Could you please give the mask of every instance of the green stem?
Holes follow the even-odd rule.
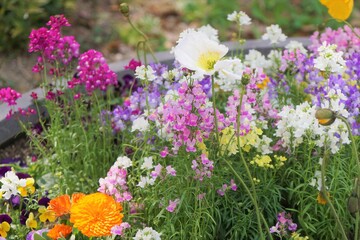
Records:
[[[342,116],[337,116],[337,118],[344,122],[347,128],[349,136],[351,141],[352,147],[352,155],[353,157],[356,161],[357,166],[358,170],[358,176],[360,176],[360,163],[358,154],[358,150],[356,142],[354,136],[353,136],[351,128],[347,119]]]
[[[212,102],[214,115],[215,127],[216,143],[217,148],[219,144],[219,133],[218,124],[216,104],[215,89],[214,76],[213,74],[211,78],[212,80]]]
[[[257,197],[255,185],[254,181],[246,161],[242,153],[241,145],[240,140],[241,118],[241,114],[242,100],[245,93],[245,86],[243,86],[241,90],[240,97],[240,103],[238,108],[237,123],[237,127],[236,131],[237,137],[238,151],[239,149],[240,158],[245,168],[246,172],[247,175],[251,184],[251,190],[252,192],[249,191],[249,197],[250,195],[255,208],[258,224],[258,228],[260,233],[261,239],[265,239],[262,230],[261,220],[263,220],[264,224],[266,227],[269,234],[270,238],[272,238],[270,231],[269,233],[269,228],[266,221],[263,216],[260,212],[257,200]]]
[[[359,212],[356,212],[356,216],[355,229],[355,235],[354,240],[359,239],[359,221],[360,219]]]
[[[148,40],[149,40],[145,33],[143,32],[134,25],[131,20],[130,17],[126,17],[127,20],[133,29],[137,32],[143,37],[144,41],[142,41],[144,45],[143,49],[145,53],[145,45],[146,47],[149,51],[151,55],[155,61],[155,62],[159,62],[158,61],[150,45],[148,44]],[[146,66],[146,61],[145,64]],[[140,58],[139,59],[140,61]]]
[[[342,237],[344,240],[348,240],[348,239],[342,224],[330,199],[327,193],[325,185],[325,176],[326,162],[328,153],[326,147],[325,147],[323,160],[321,166],[321,193],[324,198],[325,198],[326,202],[330,208],[330,210],[333,215],[334,216],[338,226],[339,226]]]

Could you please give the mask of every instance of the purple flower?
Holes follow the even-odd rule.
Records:
[[[174,212],[177,206],[177,205],[180,201],[180,199],[175,199],[174,201],[170,200],[169,199],[169,204],[166,208],[166,210],[172,213],[173,212]]]
[[[132,226],[129,223],[125,222],[124,222],[119,225],[117,225],[111,228],[111,234],[116,235],[123,236],[124,234],[124,230],[129,228]]]
[[[34,235],[36,234],[42,236],[42,234],[47,232],[50,230],[46,229],[41,229],[39,230],[33,230],[27,234],[26,239],[27,240],[34,240]]]
[[[5,222],[6,222],[10,224],[12,223],[12,221],[11,217],[7,214],[0,214],[0,223]]]

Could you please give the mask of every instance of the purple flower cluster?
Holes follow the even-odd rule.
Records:
[[[118,83],[117,79],[117,75],[110,69],[105,59],[101,53],[92,49],[82,54],[79,58],[77,69],[77,73],[72,80],[68,82],[69,88],[72,88],[77,85],[85,85],[85,88],[88,94],[91,94],[95,89],[99,89],[105,92],[108,86],[112,85],[116,86]]]
[[[297,229],[297,224],[293,223],[292,219],[290,214],[286,214],[285,212],[280,212],[277,217],[277,221],[276,225],[270,228],[270,233],[276,233],[280,235],[281,236],[288,236],[288,231],[293,232],[295,232]]]
[[[5,88],[1,88],[0,91],[0,102],[7,103],[8,105],[9,106],[16,105],[16,100],[21,97],[21,94],[17,92],[9,87]]]
[[[195,172],[195,174],[194,178],[200,181],[203,181],[204,177],[211,178],[212,172],[214,168],[213,163],[213,161],[210,161],[206,155],[207,154],[201,154],[200,159],[198,158],[192,161],[192,168]]]
[[[217,190],[217,192],[220,196],[224,196],[226,191],[230,189],[233,191],[237,191],[237,186],[234,180],[232,179],[231,178],[230,185],[229,187],[227,184],[223,184],[221,188]]]
[[[321,46],[324,41],[330,44],[337,44],[337,49],[335,50],[344,52],[346,57],[354,52],[360,52],[360,39],[356,35],[360,35],[360,29],[356,28],[353,30],[357,33],[355,35],[350,27],[345,25],[343,28],[334,29],[326,28],[324,32],[320,34],[319,32],[315,32],[310,38],[311,44],[308,48],[317,56],[317,49]]]
[[[208,138],[214,127],[214,121],[213,108],[209,106],[207,97],[200,84],[195,81],[193,85],[189,85],[185,82],[183,82],[177,92],[178,95],[176,99],[170,99],[161,107],[157,108],[155,112],[148,119],[155,121],[165,128],[160,130],[163,131],[164,135],[171,135],[173,143],[173,152],[176,153],[181,146],[185,145],[187,152],[196,152],[196,143],[202,143],[204,138]],[[224,128],[224,116],[217,111],[217,114],[219,131]]]
[[[73,59],[79,57],[79,50],[80,46],[73,36],[61,36],[61,28],[65,26],[70,26],[70,25],[66,18],[62,15],[50,16],[50,21],[46,24],[51,28],[49,29],[44,27],[37,29],[32,30],[29,37],[30,41],[28,50],[30,53],[35,52],[41,53],[37,60],[37,64],[33,68],[33,72],[41,72],[44,68],[46,62],[50,63],[51,67],[49,73],[57,76],[61,76],[64,70],[55,65],[57,64],[62,64],[65,66],[69,64]]]
[[[127,177],[127,170],[124,168],[113,165],[108,172],[106,177],[99,180],[100,186],[98,189],[98,191],[106,194],[114,196],[117,202],[131,201],[132,197],[132,196],[128,189],[126,177]]]

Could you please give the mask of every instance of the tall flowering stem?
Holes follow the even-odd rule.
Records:
[[[212,80],[212,102],[214,114],[215,130],[217,145],[218,147],[219,141],[219,131],[218,124],[216,104],[215,89],[214,75],[213,74],[211,78]]]
[[[341,120],[346,125],[350,138],[350,139],[352,146],[352,159],[355,159],[358,170],[358,176],[355,182],[354,189],[358,189],[358,187],[360,176],[360,163],[359,159],[358,150],[357,144],[353,135],[351,129],[350,125],[348,121],[345,117],[341,116],[337,116],[337,118]],[[356,213],[355,232],[355,238],[353,239],[358,239],[359,232],[360,216],[360,214],[358,210]],[[356,191],[357,197],[358,198],[359,197],[358,193],[359,195],[358,191]]]
[[[358,148],[356,142],[352,133],[351,128],[347,119],[342,116],[337,116],[337,118],[344,122],[344,123],[346,126],[348,131],[352,146],[352,155],[356,162],[358,170],[358,174],[360,177],[360,162],[358,152]]]
[[[240,99],[240,103],[238,108],[237,123],[237,130],[235,134],[237,134],[237,142],[241,160],[246,170],[247,175],[251,183],[251,192],[250,190],[239,175],[227,160],[225,160],[225,161],[230,168],[231,170],[238,179],[240,182],[244,187],[251,199],[254,205],[256,213],[258,225],[258,230],[260,234],[260,239],[265,239],[264,235],[263,234],[261,221],[263,221],[266,228],[269,234],[270,239],[272,239],[272,236],[270,232],[269,233],[269,228],[267,223],[264,217],[260,212],[259,207],[257,201],[257,196],[254,182],[250,171],[248,167],[245,159],[242,153],[240,141],[240,125],[242,100],[245,93],[245,85],[241,90]]]
[[[145,33],[143,32],[134,25],[131,20],[129,12],[129,7],[127,3],[123,3],[121,4],[120,5],[120,11],[126,19],[133,29],[137,32],[142,36],[144,40],[143,41],[139,41],[137,45],[137,54],[138,60],[140,60],[140,56],[138,51],[141,45],[144,52],[144,65],[147,65],[146,51],[146,47],[155,61],[156,62],[158,62],[157,58],[155,56],[153,51],[151,47],[148,43],[148,39],[149,40]]]
[[[328,151],[326,147],[325,147],[323,159],[321,166],[321,191],[322,197],[327,201],[325,202],[329,205],[331,213],[332,213],[340,229],[340,231],[342,235],[342,239],[347,240],[348,240],[347,236],[344,229],[341,221],[335,209],[335,208],[330,199],[328,193],[326,189],[325,181],[325,177],[326,163],[328,156]]]

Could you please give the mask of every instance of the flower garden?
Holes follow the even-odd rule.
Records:
[[[110,68],[101,52],[93,49],[80,53],[80,45],[73,36],[65,36],[61,31],[72,26],[64,15],[52,16],[43,28],[33,29],[29,37],[29,53],[38,56],[32,70],[42,76],[43,100],[34,91],[31,95],[35,108],[22,109],[15,106],[22,95],[9,87],[0,89],[0,103],[8,105],[7,119],[18,119],[30,142],[34,155],[25,162],[0,162],[0,239],[133,239],[137,240],[178,239],[290,239],[295,240],[318,239],[360,239],[360,161],[359,156],[360,126],[360,30],[346,22],[353,8],[353,0],[320,0],[333,19],[345,23],[343,27],[312,33],[308,47],[297,41],[288,41],[283,49],[277,46],[288,39],[277,24],[267,27],[262,37],[272,49],[266,56],[256,49],[243,51],[242,29],[253,23],[243,11],[229,13],[227,19],[237,26],[238,50],[233,52],[218,40],[218,31],[209,25],[184,31],[171,51],[175,59],[171,66],[158,62],[148,42],[148,37],[131,23],[131,12],[127,4],[120,4],[120,11],[129,22],[144,38],[139,42],[137,59],[132,59],[125,68],[131,72],[120,79]],[[32,123],[23,120],[37,114],[40,121]],[[42,114],[41,106],[46,106],[47,114]]]

